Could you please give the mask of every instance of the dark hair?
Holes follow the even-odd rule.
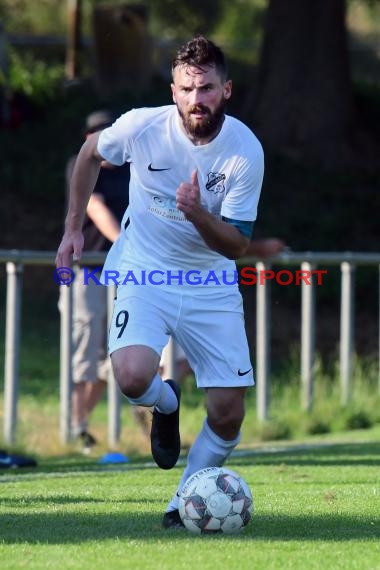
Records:
[[[221,49],[210,40],[201,35],[198,35],[181,46],[172,62],[172,75],[176,67],[186,65],[194,66],[201,69],[205,66],[211,66],[215,68],[223,80],[226,80],[228,71],[224,55]]]

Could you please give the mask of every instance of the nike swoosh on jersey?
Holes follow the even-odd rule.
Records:
[[[239,368],[238,373],[238,375],[241,376],[247,375],[252,369],[251,367],[249,370],[242,372]]]
[[[170,168],[155,168],[151,165],[153,164],[151,162],[148,167],[148,170],[153,172],[156,171],[166,171],[172,169]]]

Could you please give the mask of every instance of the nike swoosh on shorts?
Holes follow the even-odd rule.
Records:
[[[238,373],[238,375],[241,376],[247,375],[252,369],[251,367],[249,370],[242,372],[239,368]]]

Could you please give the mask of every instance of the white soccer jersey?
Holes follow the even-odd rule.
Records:
[[[262,147],[253,133],[237,119],[227,116],[218,135],[208,144],[196,146],[187,137],[181,128],[179,115],[175,104],[156,108],[143,108],[126,112],[110,127],[101,132],[97,150],[106,160],[115,165],[121,165],[126,162],[131,162],[129,206],[122,222],[122,233],[109,252],[103,272],[103,282],[110,283],[111,272],[116,270],[119,284],[147,284],[194,289],[195,283],[200,283],[196,292],[228,286],[236,269],[235,262],[212,250],[208,247],[194,226],[176,206],[176,191],[181,182],[191,182],[191,172],[197,169],[202,206],[215,215],[242,221],[255,221],[264,171]],[[205,284],[211,270],[212,275]]]

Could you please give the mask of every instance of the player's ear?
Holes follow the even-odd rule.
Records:
[[[174,103],[176,103],[175,91],[175,87],[174,83],[171,83],[172,98]]]
[[[224,98],[228,100],[231,96],[232,92],[232,80],[227,80],[224,85]]]

